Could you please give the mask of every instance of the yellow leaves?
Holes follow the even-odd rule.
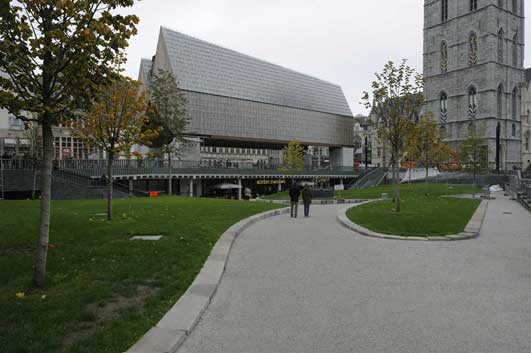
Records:
[[[25,297],[25,293],[23,292],[18,292],[17,294],[16,292],[16,297],[19,299],[24,299]]]

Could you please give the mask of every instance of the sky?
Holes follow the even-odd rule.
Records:
[[[405,58],[418,72],[422,71],[423,0],[377,0],[371,1],[351,0],[142,0],[126,11],[139,16],[138,35],[131,39],[127,54],[126,74],[137,79],[141,57],[150,58],[155,53],[160,26],[164,26],[225,47],[340,85],[343,89],[354,115],[367,112],[360,102],[363,92],[369,89],[375,73],[380,71],[388,60],[399,61]],[[531,57],[528,53],[528,38],[531,33],[531,26],[526,27],[526,67],[531,66]],[[526,17],[531,17],[531,6],[526,7]]]

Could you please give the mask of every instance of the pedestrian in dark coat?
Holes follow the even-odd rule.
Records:
[[[309,186],[305,185],[302,191],[302,196],[304,207],[304,215],[305,217],[309,217],[310,210],[310,206],[312,202],[312,198],[313,198],[312,192]]]
[[[300,193],[300,189],[297,185],[293,184],[289,190],[289,194],[291,202],[291,217],[293,218],[297,218],[298,214],[298,208]]]

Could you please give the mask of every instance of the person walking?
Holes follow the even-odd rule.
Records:
[[[312,198],[313,198],[312,192],[308,184],[305,184],[305,185],[302,191],[302,196],[304,207],[304,215],[305,217],[309,217],[310,210],[310,206],[312,202]]]
[[[298,186],[294,183],[293,183],[289,191],[289,194],[291,202],[291,217],[293,218],[297,218],[298,214],[298,207],[300,194],[300,190]]]

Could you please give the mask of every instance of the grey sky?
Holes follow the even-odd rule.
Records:
[[[418,71],[422,71],[422,52],[423,0],[376,0],[370,1],[350,0],[144,0],[135,5],[132,11],[140,17],[139,34],[131,40],[128,55],[127,74],[137,79],[140,57],[151,57],[155,51],[160,25],[165,26],[216,44],[250,55],[341,85],[354,114],[366,112],[359,102],[363,91],[368,89],[374,74],[390,59],[397,61],[405,57]],[[531,65],[531,58],[526,54],[526,66]],[[529,5],[526,9],[526,18],[531,15]],[[525,30],[530,35],[530,25]]]

